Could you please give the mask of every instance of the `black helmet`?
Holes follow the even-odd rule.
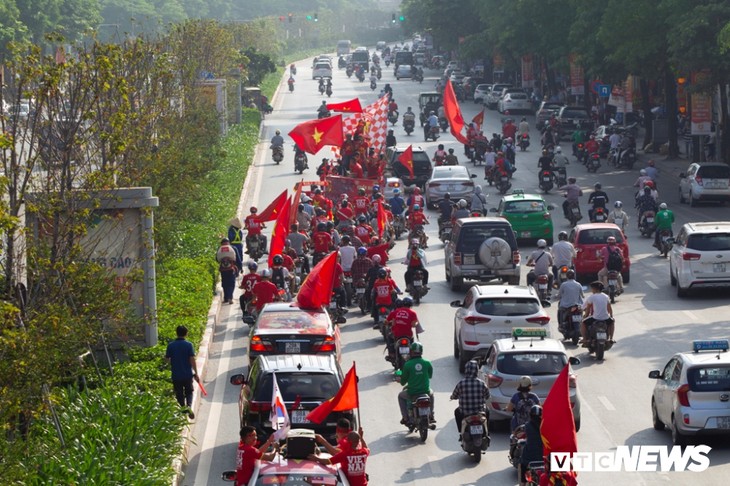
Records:
[[[284,262],[284,260],[282,256],[280,255],[275,255],[272,260],[273,264],[276,265],[282,265]]]
[[[406,297],[402,299],[402,303],[404,307],[410,307],[413,305],[413,301],[412,298],[408,297]]]
[[[567,232],[563,231],[561,231],[558,236],[558,239],[561,240],[567,240],[568,236]]]
[[[361,222],[366,222],[367,220],[366,216],[362,215],[361,214],[358,218],[358,222],[363,223]]]
[[[594,186],[595,189],[601,189],[601,187],[602,187],[600,183],[595,183]]]
[[[317,224],[317,231],[326,231],[326,224],[323,222],[321,222]]]
[[[531,419],[536,418],[541,419],[543,414],[543,409],[544,408],[539,405],[533,405],[530,409],[530,410],[529,414]]]
[[[350,237],[347,235],[343,235],[341,239],[341,242],[344,243],[349,243],[350,241]]]
[[[399,299],[398,298],[395,302],[395,307],[398,308],[403,307],[404,305],[403,300]]]
[[[330,221],[327,221],[326,224],[326,229],[328,230],[332,230],[334,227],[334,222]]]
[[[450,199],[451,198],[451,194],[448,192],[444,194],[444,198],[446,199]]]
[[[575,272],[573,269],[569,269],[566,273],[567,278],[570,279],[575,279]]]
[[[380,268],[377,274],[379,278],[386,278],[387,276],[387,270],[384,268]]]

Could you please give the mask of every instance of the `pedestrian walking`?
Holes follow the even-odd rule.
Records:
[[[165,358],[171,365],[171,375],[175,396],[180,406],[187,411],[189,419],[194,419],[195,417],[192,407],[193,392],[193,380],[199,381],[198,373],[195,358],[194,346],[186,338],[188,331],[185,326],[178,326],[176,329],[177,338],[169,343],[166,350]]]

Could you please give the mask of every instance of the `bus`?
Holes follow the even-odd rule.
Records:
[[[345,55],[350,53],[351,45],[351,41],[349,40],[341,40],[337,42],[336,52],[337,56],[340,56]]]

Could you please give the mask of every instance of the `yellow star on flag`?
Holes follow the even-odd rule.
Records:
[[[317,130],[317,128],[315,128],[312,137],[315,141],[318,145],[319,144],[324,133]]]
[[[350,111],[350,107],[348,106],[344,106],[342,109],[343,112],[348,111]]]

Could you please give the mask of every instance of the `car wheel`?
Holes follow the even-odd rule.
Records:
[[[672,286],[676,286],[677,284],[677,280],[675,276],[674,275],[671,264],[670,265],[669,269],[670,277],[670,283]]]
[[[472,356],[472,354],[464,351],[461,351],[459,358],[459,362],[458,369],[459,367],[459,372],[463,374],[465,371],[465,365],[471,360]]]
[[[653,426],[655,430],[661,431],[665,429],[665,424],[659,419],[656,407],[654,398],[652,398],[651,406]]]
[[[676,421],[676,417],[674,415],[672,418],[672,424],[671,428],[672,436],[672,441],[674,445],[682,447],[688,444],[688,438],[679,431],[677,427]]]
[[[463,278],[461,277],[453,277],[452,275],[450,283],[450,287],[452,291],[460,291],[461,287],[463,283]]]
[[[679,191],[679,202],[682,204],[686,203],[686,201],[683,195],[683,193],[681,188],[680,186],[678,193]]]
[[[683,298],[688,296],[689,290],[690,289],[683,288],[679,282],[678,281],[676,287],[677,293],[677,297]]]
[[[688,199],[689,197],[689,203],[690,207],[695,207],[697,206],[697,202],[693,197],[693,195],[691,191],[689,193]]]

